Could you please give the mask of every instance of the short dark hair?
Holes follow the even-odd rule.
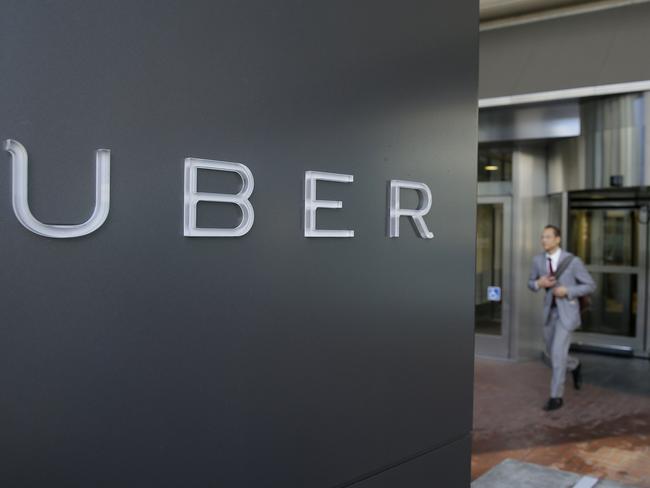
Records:
[[[549,224],[544,227],[544,229],[549,229],[553,230],[555,237],[560,237],[561,239],[561,232],[559,228],[557,226]]]

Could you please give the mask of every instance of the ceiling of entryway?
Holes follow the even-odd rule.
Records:
[[[480,15],[481,21],[490,21],[512,17],[549,12],[567,10],[571,11],[577,8],[590,8],[599,9],[635,3],[639,3],[644,0],[480,0]]]

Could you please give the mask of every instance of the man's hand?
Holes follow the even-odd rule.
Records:
[[[563,286],[560,286],[553,289],[552,292],[554,296],[559,298],[563,298],[567,296],[568,292],[567,288]]]
[[[551,288],[555,286],[556,284],[556,279],[550,275],[546,275],[538,279],[537,282],[539,288]]]

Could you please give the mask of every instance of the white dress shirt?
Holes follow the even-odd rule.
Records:
[[[548,260],[550,257],[553,271],[555,273],[558,267],[560,257],[561,253],[561,248],[558,247],[555,252],[551,254],[545,252],[545,257],[546,261],[545,263],[547,274],[551,274],[548,266]],[[539,286],[537,282],[535,282],[534,285],[536,289],[539,289]]]
[[[545,253],[547,270],[550,275],[550,270],[548,268],[548,260],[550,257],[551,261],[552,267],[554,274],[556,270],[557,270],[561,253],[561,250],[558,246],[558,248],[553,254]]]

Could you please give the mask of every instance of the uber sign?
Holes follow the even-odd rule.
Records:
[[[249,232],[254,223],[254,209],[249,199],[254,189],[254,178],[250,168],[240,163],[191,158],[186,158],[184,176],[184,235],[188,237],[239,237]],[[110,207],[110,149],[100,149],[96,151],[95,208],[90,218],[85,223],[66,225],[46,224],[35,218],[31,212],[28,201],[28,158],[26,149],[19,141],[8,139],[3,146],[12,156],[12,198],[14,213],[22,225],[34,233],[50,238],[72,238],[90,234],[102,226],[108,216]],[[432,198],[430,189],[425,183],[401,180],[391,180],[388,210],[389,237],[400,237],[400,218],[404,216],[412,219],[420,237],[427,239],[434,238],[423,218],[430,211]],[[354,237],[354,230],[317,229],[316,212],[319,208],[340,209],[344,204],[339,200],[317,200],[317,181],[348,183],[355,181],[353,175],[306,170],[304,184],[304,237]],[[240,223],[235,228],[206,228],[197,226],[197,206],[199,202],[211,202],[232,204],[239,207],[242,215]],[[238,175],[242,182],[241,188],[237,194],[198,192],[198,169],[231,172]],[[400,192],[403,188],[416,191],[421,198],[416,209],[401,208]]]

